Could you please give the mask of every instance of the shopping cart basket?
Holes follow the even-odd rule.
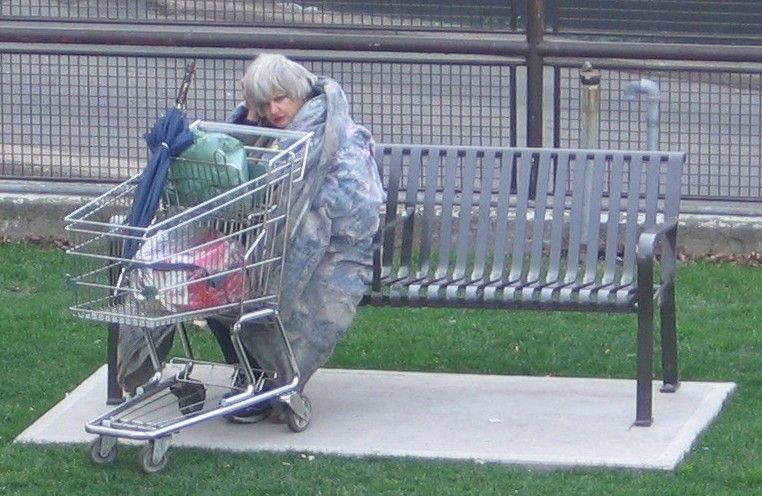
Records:
[[[308,399],[298,392],[299,371],[279,317],[278,307],[292,192],[302,176],[312,134],[223,123],[197,121],[190,126],[197,133],[222,133],[241,141],[249,171],[244,173],[216,160],[206,163],[178,158],[174,160],[158,211],[152,223],[145,228],[125,225],[140,175],[133,177],[65,217],[71,245],[67,252],[73,268],[67,280],[76,297],[71,309],[81,319],[120,325],[121,331],[142,333],[155,374],[120,405],[86,424],[85,431],[98,435],[89,451],[95,463],[109,463],[115,459],[118,438],[149,441],[140,454],[141,465],[148,474],[164,469],[171,435],[185,428],[268,401],[284,402],[288,426],[297,433],[308,426],[312,410]],[[230,333],[239,361],[238,366],[195,359],[184,323],[229,312],[240,315]],[[253,369],[246,356],[239,335],[242,323],[272,324],[279,332],[291,366],[288,385],[275,385],[276,371]],[[184,355],[162,362],[157,351],[156,335],[175,329],[182,342]],[[138,245],[133,255],[126,256],[125,245]],[[178,391],[192,391],[191,397],[178,396]]]

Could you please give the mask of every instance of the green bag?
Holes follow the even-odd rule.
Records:
[[[266,173],[266,166],[249,163],[244,146],[240,140],[224,133],[206,132],[193,129],[194,143],[180,155],[173,160],[169,172],[167,190],[169,203],[185,206],[197,205],[261,175]],[[265,196],[264,189],[251,196],[252,200],[246,202],[243,208],[249,208],[262,202]]]

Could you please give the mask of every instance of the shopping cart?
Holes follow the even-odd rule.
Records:
[[[153,367],[153,376],[120,405],[86,424],[85,431],[97,435],[89,450],[95,463],[110,463],[115,459],[118,438],[149,441],[139,454],[143,470],[151,474],[165,468],[170,437],[182,429],[265,402],[278,401],[286,405],[286,423],[295,433],[304,430],[310,422],[311,406],[307,397],[299,393],[299,371],[279,316],[278,308],[292,192],[302,177],[312,134],[221,123],[197,121],[190,128],[199,133],[223,133],[242,142],[248,173],[227,167],[224,160],[205,163],[175,158],[157,215],[148,227],[135,227],[125,224],[140,176],[135,176],[68,215],[64,220],[72,242],[68,254],[73,267],[67,281],[76,296],[71,311],[82,319],[120,325],[122,332],[141,332]],[[230,334],[240,364],[233,365],[195,359],[186,327],[187,323],[230,312],[239,316]],[[253,368],[244,351],[240,335],[242,324],[259,323],[277,327],[292,368],[280,382],[276,371]],[[162,363],[157,348],[157,337],[173,329],[181,339],[184,356],[174,357]],[[137,247],[128,257],[124,247],[129,244]]]

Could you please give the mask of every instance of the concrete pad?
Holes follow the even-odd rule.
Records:
[[[321,369],[313,378],[305,391],[313,403],[312,423],[306,431],[295,435],[286,426],[268,422],[252,425],[235,425],[218,418],[183,431],[173,437],[172,446],[187,446],[235,451],[294,451],[302,453],[460,460],[552,467],[609,467],[672,470],[682,461],[702,431],[711,423],[735,388],[735,383],[683,382],[677,394],[658,393],[658,382],[654,383],[654,424],[650,427],[633,427],[635,385],[634,380],[472,375],[361,370]],[[109,409],[105,404],[105,365],[16,438],[17,443],[85,443],[93,438],[83,430],[83,425]]]

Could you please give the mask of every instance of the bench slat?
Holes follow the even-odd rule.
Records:
[[[531,152],[525,152],[516,155],[517,165],[517,198],[515,210],[514,231],[513,247],[511,251],[511,268],[507,281],[502,281],[506,284],[521,280],[523,269],[527,230],[527,217],[528,209],[530,180],[532,172],[532,168],[533,158]]]
[[[438,186],[436,178],[441,167],[441,154],[437,151],[433,153],[430,150],[424,176],[424,182],[423,215],[421,227],[420,240],[421,246],[419,275],[424,276],[429,273],[432,253],[431,249],[436,215],[436,196],[438,192]]]
[[[456,192],[456,180],[459,163],[457,153],[448,153],[445,157],[445,172],[443,176],[442,193],[442,202],[441,223],[439,231],[439,235],[438,262],[435,274],[435,279],[441,279],[447,276],[449,272],[450,258],[450,254],[452,243],[453,218]]]
[[[605,265],[605,269],[602,278],[602,284],[608,284],[614,282],[618,265],[617,262],[619,243],[619,225],[621,213],[621,204],[623,180],[616,180],[616,178],[623,178],[624,170],[624,157],[616,154],[613,158],[610,171],[608,213],[605,238],[606,244],[604,257]]]
[[[656,215],[659,204],[659,181],[661,174],[661,161],[657,158],[644,154],[642,159],[645,165],[646,173],[646,182],[645,201],[643,205],[645,212],[645,222],[642,227],[648,228],[656,224]]]
[[[405,179],[406,186],[404,204],[406,212],[411,212],[402,224],[402,237],[400,257],[400,266],[398,274],[401,279],[410,276],[410,271],[413,253],[415,220],[417,216],[415,214],[418,203],[418,194],[420,181],[422,152],[420,148],[410,150],[407,171]]]
[[[471,274],[472,280],[477,280],[482,279],[485,273],[487,256],[489,250],[490,234],[492,230],[491,222],[492,190],[493,183],[496,171],[499,171],[501,166],[501,154],[497,153],[484,154],[482,168],[482,174],[480,186],[479,205],[477,232],[475,239],[475,253],[474,266]]]
[[[582,279],[582,283],[591,283],[595,281],[597,276],[597,270],[600,222],[603,202],[603,181],[606,162],[606,156],[599,154],[594,156],[592,162],[588,159],[586,167],[592,167],[592,172],[589,196],[590,204],[583,209],[587,211],[587,230],[585,242],[585,256],[584,273]]]
[[[526,278],[528,282],[536,282],[540,277],[544,262],[543,245],[545,229],[545,225],[548,197],[553,189],[553,185],[550,181],[550,175],[552,167],[554,163],[552,154],[550,150],[545,150],[539,153],[539,160],[537,166],[537,185],[535,197],[535,205],[531,241],[529,271]]]
[[[400,183],[402,175],[402,150],[397,147],[388,148],[391,152],[389,161],[383,161],[384,155],[381,156],[382,160],[377,162],[387,168],[387,177],[386,184],[387,199],[385,207],[385,216],[384,223],[388,225],[393,225],[397,217],[397,208],[400,189]],[[395,247],[396,242],[395,238],[396,228],[383,231],[382,268],[381,278],[388,278],[392,276],[391,273],[394,261]],[[383,153],[384,149],[379,147]]]
[[[549,283],[558,281],[560,274],[562,259],[562,240],[564,229],[564,213],[566,193],[566,186],[569,179],[569,162],[571,159],[569,152],[564,151],[557,154],[556,171],[556,176],[554,184],[554,193],[551,226],[550,242],[549,265],[545,280]]]
[[[499,172],[498,195],[495,224],[495,231],[493,260],[489,278],[492,283],[502,279],[507,256],[507,249],[509,241],[509,212],[511,196],[511,187],[515,169],[513,154],[506,152],[502,157],[501,166]]]
[[[472,214],[475,204],[476,196],[475,181],[478,164],[477,151],[473,149],[465,151],[462,162],[462,182],[460,195],[461,199],[458,211],[458,220],[457,239],[455,258],[455,265],[452,271],[451,278],[452,281],[457,281],[465,277],[469,259],[471,243],[471,226]]]
[[[671,221],[678,218],[681,198],[681,180],[685,159],[679,154],[669,154],[667,162],[667,167],[664,209],[665,221]]]
[[[582,232],[582,219],[584,203],[585,178],[582,164],[574,167],[573,186],[571,193],[571,205],[569,223],[569,233],[568,250],[566,258],[566,269],[563,281],[569,283],[576,281],[578,275],[580,251],[580,247]],[[585,158],[584,154],[575,154],[570,157],[569,165],[571,166],[584,162]]]
[[[625,237],[623,246],[624,250],[622,266],[622,276],[620,280],[621,284],[629,284],[634,280],[635,274],[635,250],[637,241],[638,229],[638,219],[640,208],[640,201],[641,189],[643,182],[643,168],[644,164],[641,156],[633,153],[628,160],[629,164],[628,186],[626,197],[627,198],[625,224]]]
[[[527,276],[528,284],[522,287],[521,296],[521,301],[551,301],[552,291],[547,291],[549,285],[558,283],[559,271],[561,263],[561,259],[563,228],[563,217],[568,167],[564,166],[568,160],[568,153],[551,151],[543,151],[540,155],[537,179],[537,194],[532,242],[530,270]],[[550,205],[551,218],[549,224],[546,219],[548,211]],[[550,240],[547,255],[545,251],[545,241]],[[548,202],[552,194],[552,205]]]

